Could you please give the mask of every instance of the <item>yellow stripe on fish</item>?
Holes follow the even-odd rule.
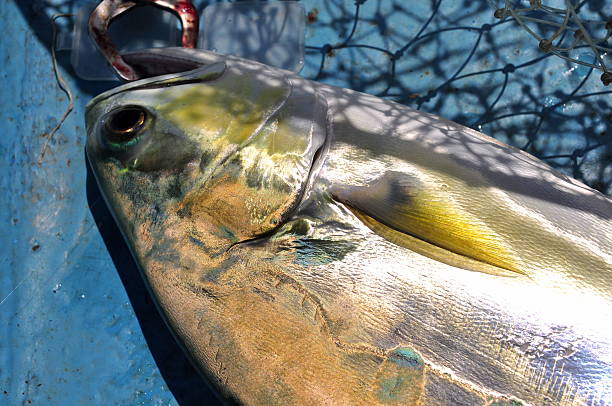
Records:
[[[333,187],[331,191],[334,198],[348,205],[357,216],[371,229],[390,241],[441,262],[464,269],[500,275],[526,274],[519,266],[511,250],[498,235],[485,224],[464,211],[449,198],[434,190],[426,190],[419,179],[405,173],[390,171],[367,186],[355,186]]]

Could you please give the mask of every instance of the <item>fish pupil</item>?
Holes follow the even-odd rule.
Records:
[[[146,116],[145,112],[142,108],[136,107],[125,107],[112,112],[106,124],[107,134],[108,137],[111,142],[126,142],[132,140],[143,126],[145,122]]]

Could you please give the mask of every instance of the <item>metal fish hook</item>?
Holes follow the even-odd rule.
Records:
[[[89,31],[98,48],[119,76],[126,81],[137,80],[141,78],[134,68],[127,63],[119,53],[107,34],[108,28],[114,18],[134,7],[150,4],[166,9],[178,15],[182,25],[182,33],[181,42],[183,47],[190,48],[195,48],[197,42],[198,28],[198,18],[197,11],[190,0],[102,0],[90,15],[89,22]]]

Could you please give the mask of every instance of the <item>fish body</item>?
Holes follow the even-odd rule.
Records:
[[[607,197],[559,173],[532,156],[458,124],[380,98],[303,79],[292,73],[238,58],[199,50],[166,49],[146,54],[203,65],[195,70],[128,83],[96,97],[87,107],[87,155],[100,186],[164,318],[191,359],[228,402],[249,405],[612,405],[612,203]]]

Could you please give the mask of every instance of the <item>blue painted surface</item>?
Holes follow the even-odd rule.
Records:
[[[66,97],[57,87],[48,50],[51,41],[50,14],[69,11],[75,1],[0,1],[2,81],[0,97],[0,322],[0,405],[176,405],[217,404],[175,345],[148,298],[127,250],[87,174],[83,148],[84,136],[83,112],[86,101],[109,85],[76,81],[65,55],[60,58],[61,68],[75,94],[75,110],[58,133],[42,166],[36,164],[47,133],[58,121],[66,105]],[[439,8],[435,2],[368,1],[359,5],[359,23],[354,27],[355,2],[313,0],[302,2],[313,17],[307,27],[307,55],[303,76],[396,99],[411,106],[436,113],[474,127],[541,156],[554,156],[548,162],[600,189],[610,191],[611,94],[588,69],[576,69],[555,58],[542,57],[531,38],[507,24],[495,25],[490,9],[482,2],[444,1]]]
[[[44,2],[22,2],[2,1],[0,5],[0,17],[4,34],[0,44],[3,80],[0,108],[1,137],[0,144],[0,208],[0,228],[2,235],[0,250],[0,405],[146,405],[215,404],[212,396],[181,354],[150,301],[126,249],[95,188],[88,179],[84,156],[84,108],[86,101],[110,85],[79,82],[71,74],[67,55],[62,55],[63,72],[75,94],[75,109],[56,136],[41,166],[36,164],[45,139],[43,135],[56,125],[66,106],[66,97],[57,86],[48,49],[51,33],[48,15],[58,11],[46,7]]]

